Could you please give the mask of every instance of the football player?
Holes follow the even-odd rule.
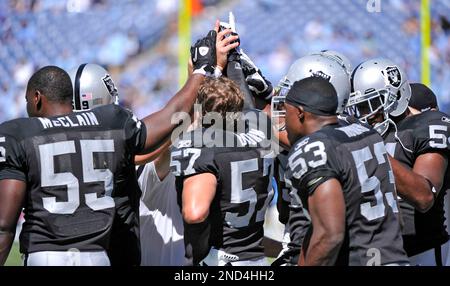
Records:
[[[406,75],[399,66],[386,59],[379,58],[366,61],[357,66],[353,72],[351,79],[353,92],[349,98],[349,112],[353,112],[364,122],[370,123],[384,138],[394,173],[398,193],[401,199],[400,204],[402,218],[404,225],[402,230],[405,250],[410,258],[412,265],[442,265],[441,252],[441,247],[447,247],[449,238],[445,228],[443,202],[448,183],[444,178],[448,170],[450,119],[447,115],[437,111],[429,111],[415,115],[411,114],[408,108],[411,91]]]
[[[132,201],[140,201],[139,205],[134,206],[135,217],[140,217],[130,221],[135,224],[139,221],[139,226],[129,226],[120,224],[121,220],[115,220],[113,227],[108,254],[112,265],[125,265],[129,264],[127,257],[131,254],[134,245],[137,249],[133,252],[140,252],[142,266],[157,266],[184,265],[183,225],[180,212],[176,202],[175,177],[169,171],[170,154],[168,141],[152,153],[135,156],[135,164],[140,165],[137,171],[137,176],[139,187],[142,193],[137,188],[135,193],[130,191],[127,195],[140,197],[140,200],[134,199]],[[109,104],[117,104],[119,98],[118,91],[109,73],[101,66],[94,64],[83,64],[69,73],[71,77],[74,90],[73,106],[75,111],[84,111]]]
[[[141,266],[179,266],[185,264],[183,236],[183,225],[180,211],[177,205],[174,175],[169,171],[170,157],[169,145],[170,139],[163,146],[149,154],[136,156],[135,161],[138,166],[137,173],[139,186],[142,191],[139,210],[141,255]],[[118,93],[113,81],[106,70],[96,64],[85,64],[70,73],[75,90],[73,95],[82,94],[78,97],[74,97],[74,106],[75,110],[81,109],[86,110],[107,104],[117,103]],[[228,47],[229,42],[234,38],[229,39],[224,37],[231,31],[225,30],[218,33],[216,46],[217,64],[222,69],[226,64],[228,50],[234,46]],[[128,253],[130,248],[123,248],[125,240],[124,236],[112,236],[117,245],[116,249],[123,249]],[[123,259],[115,259],[112,264],[116,261],[123,265]],[[194,72],[190,67],[190,73]],[[109,84],[105,84],[106,78]],[[82,95],[88,93],[88,97]]]
[[[140,218],[131,220],[132,224],[139,222],[139,226],[132,227],[120,224],[121,220],[115,220],[113,227],[108,254],[112,265],[128,265],[126,257],[131,253],[134,245],[140,253],[141,261],[140,266],[157,266],[184,265],[183,225],[180,212],[176,202],[175,177],[169,171],[170,153],[168,149],[170,144],[164,143],[160,148],[149,154],[135,156],[135,163],[140,165],[137,171],[137,178],[140,190],[135,189],[135,193],[129,192],[129,196],[140,196],[139,211],[136,204],[134,208],[135,216]],[[69,73],[71,77],[74,90],[73,106],[75,111],[86,111],[101,106],[118,103],[118,91],[109,73],[101,66],[89,63],[81,65]],[[139,229],[139,233],[134,232]]]
[[[272,111],[272,117],[283,122],[285,113],[284,104],[288,92],[293,83],[302,79],[314,76],[319,76],[330,81],[336,90],[339,104],[336,113],[342,115],[350,92],[350,76],[349,71],[351,64],[349,60],[343,55],[334,51],[327,50],[315,53],[301,58],[293,63],[284,79],[280,81],[277,92],[273,98]],[[303,207],[297,203],[291,204],[290,190],[286,185],[284,177],[285,171],[287,167],[287,157],[289,149],[289,144],[284,144],[288,146],[277,156],[275,163],[275,172],[279,191],[278,194],[277,206],[279,213],[279,219],[281,223],[286,225],[283,246],[283,251],[273,265],[290,264],[297,264],[299,254],[303,237],[310,223],[308,218],[299,208]],[[290,217],[290,209],[296,209]]]
[[[425,85],[421,83],[411,83],[411,98],[409,102],[408,108],[412,114],[418,114],[423,112],[432,111],[439,111],[439,107],[438,105],[436,96],[432,90]],[[444,201],[445,223],[448,234],[449,228],[450,202],[450,193],[448,190],[450,184],[444,184],[447,188],[445,196],[443,199]],[[450,266],[450,248],[447,241],[447,244],[441,247],[442,251],[442,261],[444,266]],[[450,177],[450,172],[447,171],[445,181],[449,183]]]
[[[175,175],[179,202],[184,220],[186,253],[190,265],[267,265],[262,244],[264,216],[266,208],[272,198],[271,182],[273,157],[268,136],[258,128],[253,120],[245,120],[247,115],[243,114],[244,97],[236,83],[224,77],[216,79],[208,79],[199,90],[198,102],[201,106],[204,125],[199,125],[175,143],[171,155],[171,166]],[[245,129],[236,131],[233,126],[239,122],[244,123]],[[213,122],[210,116],[216,117]]]
[[[321,76],[314,76],[294,82],[291,86],[286,98],[286,127],[289,139],[292,145],[288,158],[288,168],[286,172],[286,178],[292,189],[293,201],[298,199],[298,205],[303,205],[309,214],[312,224],[303,242],[299,265],[346,265],[355,266],[378,265],[407,265],[408,260],[403,248],[398,213],[394,180],[384,144],[381,137],[375,130],[355,123],[351,124],[337,118],[338,97],[335,89],[329,80]]]
[[[94,108],[110,104],[118,104],[119,100],[119,96],[117,88],[110,74],[102,67],[96,64],[88,63],[84,63],[69,72],[73,87],[73,98],[72,103],[73,111],[77,112],[82,111],[88,111]],[[133,202],[133,205],[126,214],[127,218],[114,219],[108,251],[108,255],[112,266],[121,265],[138,265],[141,255],[141,248],[139,236],[139,217],[138,204],[141,193],[140,188],[133,188],[126,194],[129,202]],[[118,218],[126,213],[117,211]],[[142,156],[152,156],[153,152]],[[136,177],[136,173],[129,176]],[[137,155],[134,157],[141,157]]]
[[[164,108],[140,121],[130,112],[112,103],[86,112],[72,113],[72,101],[73,89],[69,75],[59,68],[51,66],[45,67],[36,72],[28,82],[26,95],[29,118],[13,120],[0,125],[0,266],[5,262],[13,241],[18,215],[24,206],[25,219],[20,238],[21,252],[25,254],[25,265],[109,265],[110,261],[106,254],[111,236],[111,230],[114,219],[135,220],[132,208],[138,202],[130,202],[129,189],[138,188],[134,168],[134,155],[151,151],[159,146],[177,125],[168,120],[176,112],[190,112],[196,98],[198,89],[207,73],[212,73],[215,65],[215,31],[211,31],[208,36],[198,41],[194,47],[196,57],[192,59],[194,71],[184,86],[167,104]]]

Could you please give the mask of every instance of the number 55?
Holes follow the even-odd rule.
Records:
[[[60,214],[73,214],[80,205],[80,197],[79,180],[70,172],[55,173],[54,157],[59,155],[76,153],[74,141],[65,141],[40,145],[39,149],[41,169],[41,186],[46,187],[67,186],[67,202],[57,202],[55,196],[43,198],[43,207],[51,213]],[[104,191],[105,195],[102,197],[98,197],[99,193],[85,193],[85,204],[95,211],[114,207],[115,203],[111,195],[113,188],[113,173],[108,169],[94,169],[93,154],[97,152],[114,152],[114,140],[80,140],[82,164],[84,183],[100,182],[104,181]]]
[[[0,162],[5,162],[6,160],[6,151],[5,147],[1,146],[0,147]],[[0,137],[0,143],[4,143],[5,141],[5,137]]]
[[[429,128],[429,133],[430,139],[435,139],[436,141],[430,141],[429,143],[431,148],[447,148],[447,139],[446,134],[438,133],[436,132],[439,131],[447,132],[447,126],[437,125],[430,125]],[[442,142],[437,142],[438,139]]]

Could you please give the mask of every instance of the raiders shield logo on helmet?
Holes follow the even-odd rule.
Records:
[[[328,81],[332,80],[331,79],[331,76],[321,71],[314,71],[316,72],[309,71],[312,73],[312,77],[320,77]]]
[[[112,97],[117,96],[118,96],[118,91],[110,75],[108,74],[106,74],[102,79],[105,85],[108,90],[108,91]]]
[[[392,67],[387,67],[385,71],[384,70],[384,75],[386,79],[387,83],[397,88],[400,86],[401,82],[401,75],[399,70],[398,67],[394,66],[390,66]]]

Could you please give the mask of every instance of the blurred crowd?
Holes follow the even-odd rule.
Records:
[[[2,101],[0,108],[0,122],[25,115],[24,92],[26,81],[36,69],[44,65],[53,64],[69,70],[84,62],[95,62],[108,67],[118,85],[122,104],[130,108],[140,117],[160,108],[178,90],[178,38],[177,19],[179,0],[157,0],[153,1],[135,0],[12,0],[0,2],[0,89]],[[226,21],[228,10],[236,14],[237,29],[242,39],[242,46],[269,79],[275,84],[280,80],[294,60],[312,51],[331,49],[339,51],[350,58],[354,66],[366,59],[377,56],[385,56],[400,64],[407,72],[411,82],[420,81],[420,1],[406,0],[394,0],[382,1],[381,13],[367,13],[365,0],[313,1],[262,0],[242,1],[206,1],[194,1],[201,6],[195,14],[192,30],[194,39],[209,29],[216,18]],[[432,87],[437,95],[441,109],[450,112],[450,2],[445,0],[432,1],[432,46],[430,52]]]

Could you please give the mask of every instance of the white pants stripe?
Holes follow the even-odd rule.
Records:
[[[28,254],[26,260],[26,266],[110,266],[110,262],[108,257],[105,251],[87,252],[80,252],[75,250],[73,251],[48,251],[36,252]]]
[[[254,260],[244,260],[242,261],[230,262],[232,266],[269,266],[269,264],[266,258],[265,257]]]
[[[410,261],[410,265],[415,266],[436,266],[435,250],[434,248],[418,254],[411,257],[409,257]],[[443,267],[444,266],[450,266],[450,255],[449,251],[450,249],[450,241],[441,246],[442,260]]]

